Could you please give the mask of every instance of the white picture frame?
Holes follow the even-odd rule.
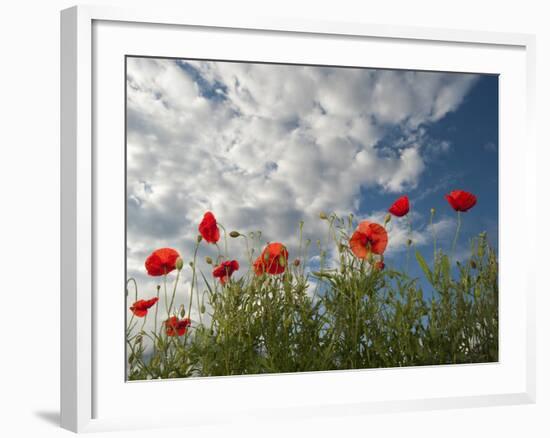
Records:
[[[302,418],[318,415],[360,415],[373,412],[398,412],[407,410],[531,403],[535,401],[535,270],[514,255],[517,243],[510,240],[510,229],[528,219],[527,209],[513,208],[506,198],[521,199],[522,204],[535,206],[534,75],[535,38],[531,35],[376,25],[361,23],[315,22],[304,19],[243,18],[227,21],[223,17],[190,15],[182,11],[134,10],[104,7],[80,6],[61,11],[61,386],[61,427],[77,432],[219,423],[244,419]],[[110,327],[124,327],[104,316],[98,322],[97,311],[106,316],[105,301],[97,298],[105,278],[124,271],[123,247],[105,264],[108,257],[98,257],[107,242],[117,241],[120,227],[124,223],[122,190],[124,183],[117,168],[124,145],[120,140],[120,109],[117,105],[106,122],[104,90],[110,90],[111,99],[119,97],[122,76],[113,81],[110,59],[121,61],[120,54],[148,54],[163,45],[166,57],[173,48],[162,39],[181,31],[191,39],[196,31],[198,43],[193,47],[193,55],[223,53],[224,48],[214,43],[224,32],[233,32],[235,40],[269,38],[270,45],[259,47],[252,43],[223,59],[280,59],[277,40],[293,38],[313,48],[309,61],[321,62],[337,55],[337,48],[370,43],[380,60],[373,62],[390,68],[447,69],[453,71],[479,71],[501,74],[505,81],[501,96],[501,125],[502,147],[500,186],[502,228],[501,287],[514,289],[515,294],[504,292],[501,337],[503,351],[499,364],[488,364],[400,369],[198,379],[187,381],[125,383],[119,346],[124,344],[123,336],[107,338]],[[146,400],[167,396],[175,387],[194,395],[194,408],[164,410],[144,405],[142,411],[130,402],[136,398],[136,384]],[[106,139],[113,140],[108,153],[115,157],[105,162],[105,148],[99,156],[96,149]],[[434,380],[433,387],[421,391],[411,383],[425,380]],[[100,207],[112,206],[115,212],[109,223]],[[368,382],[372,392],[350,391]],[[301,52],[288,53],[288,62],[299,61]],[[298,390],[293,403],[284,400],[293,388]],[[314,54],[324,39],[335,44],[323,46],[322,54]],[[535,230],[525,238],[533,249]],[[384,56],[377,43],[392,48]],[[508,171],[516,166],[512,185]],[[109,371],[113,364],[120,364],[121,370]],[[478,391],[467,386],[479,382]],[[117,408],[129,402],[129,409]],[[223,409],[230,400],[232,409]],[[449,388],[436,382],[449,382]],[[511,146],[521,141],[521,148]],[[391,388],[387,381],[397,382]]]

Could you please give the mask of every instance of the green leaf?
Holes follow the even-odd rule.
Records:
[[[416,258],[426,277],[431,283],[433,282],[432,275],[432,273],[428,266],[428,265],[425,260],[421,254],[417,249],[415,252]]]
[[[443,279],[448,282],[450,279],[450,265],[449,258],[445,255],[444,254],[441,258],[441,267],[442,271]]]

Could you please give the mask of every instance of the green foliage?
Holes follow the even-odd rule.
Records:
[[[462,263],[454,263],[442,252],[435,252],[431,267],[418,250],[414,254],[425,279],[413,278],[406,273],[391,269],[379,270],[372,259],[358,260],[347,245],[351,223],[332,216],[328,220],[330,241],[334,244],[337,266],[324,267],[326,252],[321,248],[322,261],[319,272],[307,274],[302,265],[289,264],[284,274],[256,276],[251,272],[222,286],[202,276],[204,282],[203,303],[197,298],[195,305],[204,311],[201,323],[194,323],[191,331],[180,337],[167,337],[161,329],[150,334],[139,330],[135,336],[128,329],[128,378],[132,380],[200,376],[211,376],[407,366],[491,362],[498,361],[498,266],[496,253],[489,245],[484,233],[472,240],[470,256]],[[143,347],[147,339],[152,349]]]

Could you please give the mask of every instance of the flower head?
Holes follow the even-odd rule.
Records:
[[[164,322],[167,336],[181,336],[186,333],[188,328],[191,324],[191,320],[188,318],[179,319],[174,315]]]
[[[177,268],[176,267],[177,261],[180,257],[179,253],[175,250],[170,248],[162,248],[156,250],[147,258],[145,262],[145,266],[147,273],[151,276],[161,276],[167,274]]]
[[[199,225],[199,231],[201,236],[209,243],[217,243],[220,237],[220,233],[215,216],[209,211],[205,213],[201,222]]]
[[[404,216],[408,213],[410,208],[409,201],[408,197],[406,195],[397,199],[388,210],[390,213],[397,217],[401,217]]]
[[[477,197],[471,193],[461,190],[455,190],[444,196],[455,211],[465,212],[475,206],[477,202]]]
[[[147,300],[140,299],[133,303],[130,309],[136,317],[143,317],[147,315],[149,309],[157,303],[159,299],[158,297],[154,297],[154,298]]]
[[[264,249],[253,265],[256,275],[261,275],[265,273],[273,275],[280,274],[284,272],[288,263],[288,252],[285,246],[280,243],[269,243]]]
[[[230,261],[225,261],[220,264],[214,268],[213,273],[214,277],[219,279],[222,285],[224,286],[234,272],[239,269],[239,263],[235,259]]]
[[[388,236],[384,227],[376,223],[372,223],[368,221],[362,221],[359,225],[349,241],[351,250],[357,258],[365,259],[370,253],[379,254],[379,255],[383,254],[387,246],[388,240]]]

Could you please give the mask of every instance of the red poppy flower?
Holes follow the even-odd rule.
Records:
[[[254,262],[253,264],[253,268],[256,275],[262,275],[264,272],[265,271],[262,259],[262,258],[261,254]]]
[[[161,276],[170,272],[176,269],[176,262],[180,257],[179,253],[175,250],[170,248],[163,248],[155,250],[145,261],[145,266],[147,271],[150,276]]]
[[[370,252],[381,255],[385,251],[388,241],[388,236],[384,227],[376,223],[373,223],[366,221],[361,222],[349,241],[351,249],[355,256],[362,259],[366,258]]]
[[[214,268],[213,272],[213,276],[219,279],[222,285],[226,283],[234,272],[239,269],[238,261],[234,260],[229,261],[225,261],[219,265]]]
[[[254,269],[256,275],[262,275],[264,272],[272,275],[280,274],[284,272],[288,263],[288,252],[285,246],[280,243],[269,243],[264,249],[253,265]]]
[[[150,308],[157,303],[159,299],[158,297],[154,297],[154,298],[147,300],[145,300],[141,299],[133,303],[133,304],[130,308],[134,315],[138,317],[143,317],[148,313],[148,309]]]
[[[191,320],[188,318],[179,319],[175,316],[171,316],[168,320],[165,321],[166,332],[167,336],[181,336],[186,333],[188,328],[191,324]]]
[[[374,265],[374,267],[375,269],[380,271],[384,270],[385,266],[384,262],[382,261],[377,261]]]
[[[445,197],[451,206],[455,211],[465,212],[472,208],[477,202],[477,197],[471,193],[461,190],[456,190],[451,192],[447,195]]]
[[[401,217],[406,215],[409,211],[410,207],[409,204],[409,200],[407,196],[406,195],[397,199],[388,210],[390,213],[397,217]]]
[[[210,212],[206,212],[199,226],[199,231],[202,237],[209,243],[217,243],[220,237],[220,233],[215,216]]]

